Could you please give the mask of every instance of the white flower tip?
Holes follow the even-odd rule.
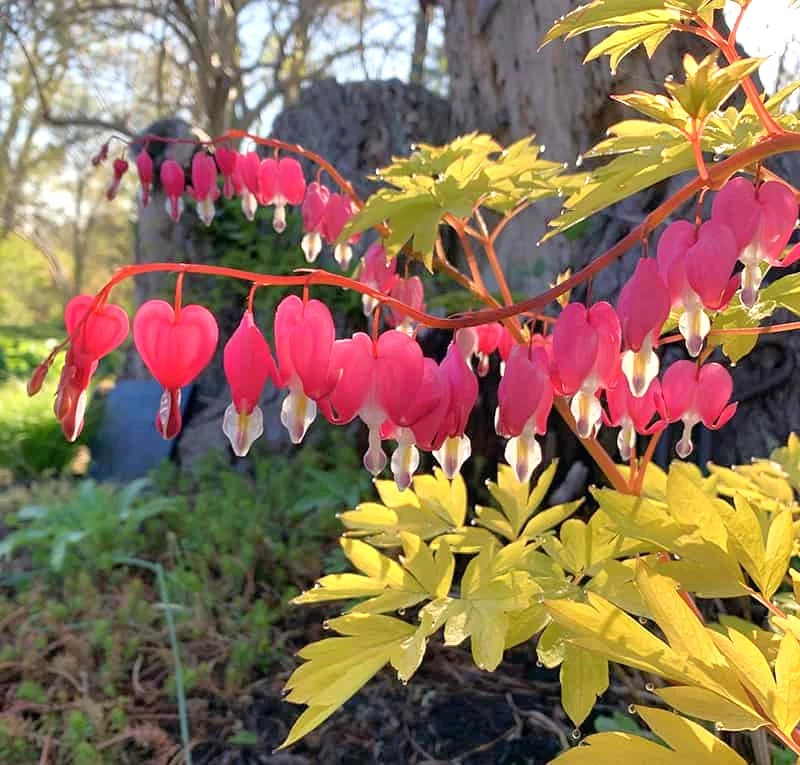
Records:
[[[234,454],[238,457],[245,457],[255,440],[263,434],[263,415],[261,409],[256,405],[249,414],[239,413],[232,402],[226,409],[224,415],[222,429],[229,441]]]

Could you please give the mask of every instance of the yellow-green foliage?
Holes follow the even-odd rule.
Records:
[[[667,473],[650,465],[640,498],[601,487],[591,491],[592,513],[573,518],[585,500],[548,507],[545,501],[557,468],[553,462],[531,487],[518,481],[511,467],[499,464],[497,480],[487,484],[496,506],[469,508],[462,478],[449,482],[440,471],[416,477],[412,489],[400,492],[391,481],[375,482],[382,502],[366,502],[340,516],[346,528],[340,545],[358,573],[327,575],[294,602],[347,601],[344,615],[326,624],[337,635],[309,645],[298,654],[304,660],[287,682],[288,700],[307,705],[283,745],[293,743],[324,721],[383,667],[390,664],[405,683],[420,666],[429,640],[439,635],[446,646],[469,642],[475,666],[491,672],[502,662],[504,651],[538,635],[537,652],[542,665],[560,668],[563,707],[576,726],[582,724],[609,683],[609,660],[664,678],[670,684],[657,692],[678,713],[711,722],[720,730],[769,728],[777,737],[789,736],[800,721],[800,574],[789,569],[800,531],[795,493],[800,487],[800,439],[794,436],[769,459],[730,469],[711,465],[708,477],[693,465],[674,462]],[[675,714],[641,707],[638,712],[669,748],[625,733],[602,733],[562,756],[566,762],[602,763],[628,755],[666,763],[744,762],[706,729]],[[704,624],[694,598],[727,598],[748,596],[770,607],[769,623],[761,625],[725,616],[716,624]],[[647,628],[638,617],[651,620],[659,631]]]

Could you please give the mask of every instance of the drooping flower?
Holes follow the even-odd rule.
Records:
[[[788,243],[798,218],[798,204],[793,192],[785,184],[770,181],[757,186],[744,177],[737,177],[728,181],[715,196],[712,207],[712,218],[729,227],[735,235],[739,261],[744,265],[741,275],[741,301],[745,307],[750,308],[756,304],[762,277],[760,263],[764,261],[770,265],[785,267],[792,262],[788,258],[781,260],[780,256]]]
[[[330,195],[326,210],[325,221],[325,238],[333,244],[340,236],[346,224],[358,209],[350,197],[345,194],[334,193]],[[352,245],[358,241],[360,234],[355,234],[347,239],[344,243],[335,245],[334,252],[334,258],[343,270],[347,268],[352,258]]]
[[[369,246],[362,259],[358,277],[359,282],[381,292],[388,293],[397,278],[396,272],[397,268],[397,259],[394,257],[387,259],[385,250],[381,241],[379,240]],[[368,295],[362,295],[362,307],[364,315],[369,317],[378,305],[378,300]]]
[[[440,435],[440,427],[449,408],[451,395],[450,386],[446,374],[434,360],[426,357],[423,364],[423,374],[419,385],[414,391],[412,396],[406,396],[405,401],[389,414],[402,424],[396,425],[389,419],[384,425],[383,437],[396,439],[397,446],[391,457],[391,469],[398,488],[402,490],[411,486],[412,477],[420,463],[419,448],[432,452],[441,447],[445,437]]]
[[[304,234],[301,245],[307,262],[313,263],[321,252],[325,227],[325,218],[330,192],[327,187],[317,182],[312,182],[308,186],[301,210]]]
[[[339,378],[331,360],[335,337],[335,329],[332,315],[323,302],[314,299],[304,302],[294,294],[283,299],[277,307],[274,325],[275,345],[278,362],[278,377],[281,386],[288,387],[289,392],[282,405],[281,412],[281,422],[287,430],[293,443],[297,444],[301,442],[308,428],[316,417],[317,403],[332,392]]]
[[[668,286],[672,307],[681,310],[679,321],[679,331],[685,339],[688,353],[693,357],[697,357],[702,349],[705,338],[710,330],[710,321],[704,309],[717,310],[725,306],[736,289],[737,280],[731,276],[736,259],[735,239],[731,230],[723,224],[709,220],[698,229],[688,221],[676,221],[669,225],[660,238],[657,250],[657,261],[661,275]]]
[[[477,333],[477,346],[476,355],[478,360],[477,373],[479,377],[485,377],[489,370],[490,358],[491,353],[498,349],[500,343],[503,338],[504,330],[503,325],[497,322],[492,322],[485,324],[476,326],[475,329]]]
[[[137,170],[140,184],[141,196],[141,203],[143,207],[146,207],[149,201],[149,196],[153,181],[153,161],[146,147],[140,151],[136,157]]]
[[[217,187],[217,169],[214,159],[206,153],[196,153],[193,158],[191,171],[192,179],[192,184],[187,190],[197,203],[198,216],[206,226],[211,226],[215,213],[214,204],[218,198],[220,193]]]
[[[179,221],[183,208],[183,203],[182,196],[185,186],[185,175],[183,170],[179,163],[172,159],[167,159],[161,164],[160,173],[160,180],[166,196],[167,197],[166,206],[167,211],[171,219],[175,222]]]
[[[545,339],[535,335],[530,344],[516,344],[510,351],[503,376],[498,387],[498,406],[495,419],[495,427],[499,436],[509,438],[505,451],[506,461],[514,467],[518,478],[522,482],[527,482],[542,459],[541,448],[535,437],[546,433],[547,421],[553,402],[553,391],[550,379],[550,357]]]
[[[256,152],[249,152],[245,154],[237,154],[235,170],[233,177],[234,186],[239,188],[242,212],[247,220],[253,222],[258,205],[257,199],[260,158]]]
[[[419,276],[404,278],[398,278],[394,280],[389,290],[390,296],[419,311],[425,311],[424,292],[424,285]],[[409,334],[413,333],[415,322],[411,317],[403,314],[395,308],[390,308],[386,317],[387,323],[396,328]]]
[[[475,375],[467,363],[457,343],[452,342],[440,366],[441,372],[449,388],[449,401],[437,429],[436,441],[441,445],[432,452],[449,479],[454,478],[471,454],[471,442],[465,432],[470,414],[476,402],[478,394],[478,383]]]
[[[123,158],[116,158],[112,164],[112,179],[106,191],[106,198],[110,201],[115,198],[122,180],[129,167],[129,163]]]
[[[637,433],[643,435],[650,435],[666,427],[666,422],[656,415],[662,414],[663,406],[660,383],[658,379],[653,379],[642,396],[635,396],[631,390],[627,380],[620,378],[614,387],[606,389],[606,400],[609,414],[603,413],[604,423],[611,427],[621,427],[617,439],[617,445],[623,462],[629,460],[635,446]]]
[[[599,428],[602,410],[598,397],[600,390],[609,387],[615,381],[619,360],[621,336],[621,330],[618,317],[612,306],[605,302],[600,302],[587,309],[582,303],[570,303],[560,314],[553,330],[553,357],[552,380],[555,391],[565,396],[572,396],[570,408],[576,423],[576,429],[579,436],[585,438],[592,436]]]
[[[670,298],[668,288],[661,277],[656,260],[643,258],[639,260],[633,275],[622,288],[617,303],[617,311],[621,326],[623,346],[622,369],[633,395],[639,397],[644,396],[652,380],[659,374],[659,360],[654,351],[662,328],[668,317],[670,308]]]
[[[725,367],[717,363],[708,363],[698,369],[696,363],[689,361],[677,361],[667,368],[663,376],[661,384],[665,418],[670,422],[683,421],[683,436],[676,445],[676,453],[682,458],[688,457],[694,449],[691,436],[694,426],[701,422],[707,427],[715,430],[720,428],[732,418],[736,411],[738,403],[728,403],[733,390],[733,382],[730,374]]]
[[[286,227],[286,219],[285,206],[290,205],[299,205],[303,202],[306,191],[306,183],[300,163],[292,157],[281,157],[280,159],[268,158],[261,161],[258,170],[258,203],[264,205],[275,205],[275,210],[273,220],[273,227],[276,232],[283,232]]]
[[[223,146],[216,147],[214,156],[219,170],[222,175],[224,180],[223,187],[223,194],[226,199],[232,199],[236,192],[236,188],[234,179],[236,168],[237,159],[239,155],[237,151]]]
[[[218,327],[213,314],[201,305],[187,305],[176,311],[172,305],[162,300],[149,300],[141,305],[134,318],[133,327],[134,342],[138,352],[147,368],[162,387],[163,391],[156,420],[156,428],[164,439],[174,438],[180,431],[182,423],[180,407],[181,389],[193,381],[211,361],[218,342]]]
[[[388,418],[399,427],[408,426],[409,404],[415,403],[415,416],[420,403],[417,396],[423,380],[424,360],[422,351],[417,342],[404,333],[392,329],[381,334],[376,343],[365,333],[356,333],[351,339],[338,341],[334,344],[332,363],[338,374],[338,381],[329,398],[321,403],[321,410],[330,421],[346,423],[358,416],[369,428],[369,447],[364,456],[364,465],[374,475],[380,474],[386,464],[387,458],[381,446],[381,427]],[[438,402],[432,401],[428,405],[431,409]]]
[[[109,304],[92,306],[96,297],[89,295],[78,295],[70,300],[65,308],[64,319],[70,342],[58,386],[54,407],[55,415],[60,422],[66,438],[71,442],[77,439],[83,429],[88,387],[100,359],[113,351],[127,338],[129,330],[128,315],[119,305]]]
[[[263,432],[263,415],[258,402],[268,379],[278,382],[277,369],[268,343],[255,322],[252,311],[246,310],[237,328],[225,346],[223,359],[225,374],[232,394],[232,402],[225,410],[222,429],[229,440],[234,453],[238,456],[245,456],[254,442]]]

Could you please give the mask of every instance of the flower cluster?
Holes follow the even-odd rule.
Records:
[[[363,464],[375,476],[389,464],[400,488],[409,486],[423,450],[433,454],[448,476],[454,476],[471,453],[467,423],[478,396],[478,377],[488,374],[491,354],[497,352],[501,360],[495,428],[508,441],[505,454],[521,481],[528,480],[542,457],[537,437],[546,434],[549,413],[558,397],[568,402],[578,436],[594,439],[602,425],[619,428],[617,444],[624,461],[634,454],[637,435],[652,435],[675,421],[685,426],[675,451],[684,458],[692,452],[691,433],[698,423],[717,429],[735,414],[730,373],[720,364],[678,360],[659,379],[659,359],[655,352],[672,309],[690,357],[699,358],[711,326],[707,312],[724,310],[737,291],[746,310],[756,305],[764,266],[786,266],[800,258],[800,245],[782,257],[796,223],[799,208],[791,190],[776,181],[756,185],[743,178],[733,178],[714,197],[710,219],[701,224],[680,220],[669,225],[659,239],[656,258],[641,258],[614,306],[606,302],[565,304],[549,334],[540,334],[514,321],[458,329],[441,363],[425,357],[416,339],[414,323],[395,305],[380,315],[376,296],[363,295],[364,314],[375,318],[373,336],[359,332],[337,341],[331,312],[321,301],[289,295],[279,303],[274,319],[275,358],[249,307],[224,349],[224,367],[232,399],[221,424],[235,454],[243,457],[263,431],[263,416],[258,404],[267,381],[287,391],[280,417],[293,443],[300,443],[318,413],[337,425],[360,419],[370,432]],[[172,218],[179,217],[184,192],[195,198],[200,217],[208,224],[213,219],[219,169],[226,198],[238,194],[249,218],[258,205],[275,205],[275,230],[285,227],[285,205],[302,205],[304,255],[313,263],[325,242],[335,245],[334,258],[345,268],[352,258],[351,242],[336,243],[356,207],[347,195],[333,193],[318,181],[306,185],[299,162],[291,158],[265,158],[218,147],[214,156],[199,151],[193,158],[188,189],[181,166],[170,158],[161,163],[160,176]],[[180,393],[211,361],[218,343],[218,327],[212,314],[200,305],[180,306],[180,289],[174,305],[155,299],[142,304],[133,321],[134,343],[148,369],[164,389],[155,424],[163,438],[174,438],[181,430]],[[100,358],[118,346],[128,334],[128,319],[121,307],[81,295],[68,303],[65,319],[71,341],[56,400],[56,414],[70,440],[81,432],[87,388]],[[356,272],[359,282],[417,311],[424,311],[424,289],[419,276],[399,277],[396,262],[378,241],[368,248]],[[145,150],[136,159],[144,203],[153,182],[153,163]],[[125,168],[115,166],[110,194],[115,193]],[[397,442],[390,461],[382,446],[387,438]],[[381,317],[389,328],[378,332]]]

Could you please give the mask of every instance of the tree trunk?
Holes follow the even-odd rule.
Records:
[[[446,22],[445,39],[451,87],[450,97],[456,129],[460,132],[477,129],[492,134],[504,145],[535,132],[537,142],[546,146],[545,158],[572,163],[599,140],[610,125],[633,114],[629,110],[608,98],[610,93],[651,87],[679,68],[682,56],[692,46],[694,52],[706,50],[704,44],[687,35],[672,35],[664,42],[650,62],[642,52],[633,53],[622,64],[616,76],[611,76],[606,60],[583,65],[585,54],[600,39],[587,34],[565,43],[557,41],[538,51],[539,44],[555,19],[575,8],[573,0],[443,0]],[[584,242],[572,243],[559,236],[537,251],[532,246],[547,231],[547,221],[559,211],[557,202],[535,205],[507,228],[500,242],[500,254],[517,288],[532,293],[542,290],[563,267],[582,265]]]

